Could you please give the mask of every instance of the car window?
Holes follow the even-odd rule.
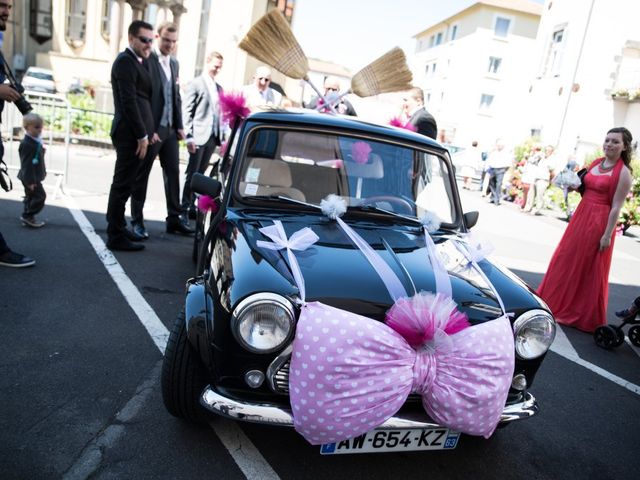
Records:
[[[428,211],[435,213],[445,223],[454,223],[456,219],[451,187],[450,173],[445,161],[435,154],[410,147],[387,142],[338,134],[265,128],[257,128],[251,132],[242,156],[236,181],[236,191],[239,196],[249,200],[253,197],[283,196],[302,202],[318,205],[329,194],[340,195],[351,208],[368,205],[403,215],[421,216]]]

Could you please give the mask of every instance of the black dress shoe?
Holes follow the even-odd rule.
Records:
[[[139,242],[145,240],[143,239],[145,238],[138,234],[133,231],[126,229],[124,231],[124,236],[128,241],[135,242]]]
[[[144,225],[140,223],[133,223],[132,226],[132,230],[135,235],[139,236],[142,240],[146,240],[149,238],[149,234]]]
[[[193,229],[181,222],[173,222],[171,223],[167,223],[166,228],[167,233],[173,234],[177,234],[190,235],[194,233]]]
[[[144,249],[144,245],[138,243],[134,243],[126,238],[119,238],[114,240],[109,240],[107,243],[107,248],[113,251],[115,250],[120,251],[138,251]]]

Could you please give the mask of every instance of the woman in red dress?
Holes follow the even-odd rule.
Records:
[[[605,156],[592,162],[584,179],[585,192],[550,262],[548,269],[538,290],[538,294],[545,300],[558,322],[591,333],[599,326],[606,324],[606,311],[608,296],[608,279],[614,243],[615,229],[621,209],[632,184],[630,161],[632,135],[625,127],[615,127],[607,133],[603,146]]]

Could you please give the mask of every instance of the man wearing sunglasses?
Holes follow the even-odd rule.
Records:
[[[324,95],[326,100],[332,103],[337,113],[350,116],[357,116],[355,109],[349,101],[344,97],[340,98],[340,80],[334,76],[326,76],[324,83]],[[330,112],[330,108],[321,104],[325,102],[317,97],[315,97],[307,104],[307,108],[316,109],[324,113]],[[318,101],[321,105],[318,109]]]
[[[272,73],[270,68],[265,66],[259,66],[253,78],[253,83],[243,86],[243,92],[247,100],[247,106],[252,109],[257,107],[266,105],[273,106],[280,106],[283,97],[282,94],[270,87]]]
[[[167,210],[166,229],[167,233],[192,234],[193,230],[186,224],[181,221],[181,212],[179,182],[179,155],[178,140],[185,138],[182,119],[180,90],[178,85],[179,67],[177,60],[171,56],[175,48],[178,37],[177,25],[166,21],[157,28],[156,38],[156,47],[150,54],[146,63],[150,72],[152,89],[151,104],[154,122],[153,142],[149,147],[145,157],[138,170],[131,197],[131,221],[133,233],[144,239],[150,238],[144,223],[143,210],[145,202],[149,177],[155,159],[158,155],[163,173],[166,205]]]
[[[154,142],[154,123],[150,100],[152,92],[151,77],[144,63],[151,53],[151,44],[153,40],[153,28],[147,22],[136,20],[128,27],[128,37],[129,45],[114,61],[111,72],[111,80],[115,110],[111,130],[111,138],[116,151],[116,159],[112,184],[110,190],[107,211],[107,247],[112,250],[135,251],[144,249],[143,245],[135,242],[143,239],[126,228],[125,205],[132,192],[138,170],[146,155],[150,143]]]

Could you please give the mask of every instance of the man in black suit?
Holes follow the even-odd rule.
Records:
[[[150,101],[152,92],[151,79],[149,72],[143,62],[149,57],[153,40],[153,28],[147,22],[136,20],[128,28],[129,46],[119,54],[112,66],[111,77],[115,111],[111,131],[112,142],[116,151],[116,160],[112,184],[110,190],[107,211],[107,247],[112,250],[136,251],[145,248],[142,244],[133,242],[142,238],[126,229],[125,212],[125,205],[132,192],[135,179],[141,163],[146,156],[149,144],[153,141],[154,125]]]
[[[409,123],[417,128],[417,133],[436,139],[438,131],[435,119],[424,107],[424,94],[421,88],[415,87],[407,92],[403,99],[403,108],[404,112],[409,118]]]
[[[182,120],[180,90],[178,85],[179,71],[178,61],[170,56],[174,49],[178,38],[177,25],[167,22],[158,27],[156,37],[159,49],[152,51],[146,63],[151,77],[152,90],[151,105],[155,128],[152,142],[142,163],[140,164],[131,195],[131,220],[133,232],[144,239],[150,238],[144,224],[143,209],[145,203],[149,176],[155,159],[158,154],[163,172],[165,196],[167,209],[166,232],[171,233],[192,234],[193,230],[180,221],[179,157],[178,140],[184,138]]]
[[[191,179],[194,173],[204,173],[207,167],[216,147],[221,144],[222,132],[221,114],[219,96],[223,91],[222,87],[216,82],[215,78],[223,66],[223,56],[218,52],[212,51],[207,56],[203,73],[191,81],[187,87],[183,107],[183,115],[187,147],[189,155],[182,195],[183,220],[187,221],[186,216],[195,220],[196,216],[195,198],[191,190]]]

